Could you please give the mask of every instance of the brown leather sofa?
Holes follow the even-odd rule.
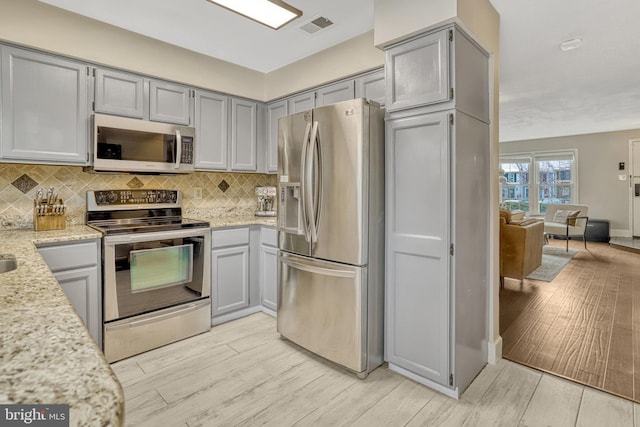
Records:
[[[542,265],[542,253],[544,229],[544,222],[535,220],[521,221],[512,221],[509,215],[503,215],[501,210],[500,227],[500,278],[501,286],[504,287],[504,277],[514,278],[522,281],[526,276]]]

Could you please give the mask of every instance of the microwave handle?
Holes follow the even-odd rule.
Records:
[[[179,129],[176,129],[175,131],[177,148],[176,153],[176,162],[174,166],[174,169],[179,169],[180,167],[181,160],[182,154],[182,141],[181,134]]]

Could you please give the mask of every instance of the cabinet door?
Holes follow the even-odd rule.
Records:
[[[441,384],[448,386],[450,340],[449,335],[450,291],[449,278],[450,257],[449,252],[449,118],[446,112],[387,121],[386,131],[386,202],[387,222],[386,319],[385,352],[387,361]]]
[[[278,119],[285,116],[288,114],[288,107],[286,99],[268,105],[268,117],[267,124],[268,128],[267,153],[267,172],[276,173],[278,165]]]
[[[241,246],[228,248],[212,250],[212,315],[214,316],[237,310],[249,306],[249,246]]]
[[[312,109],[315,107],[315,91],[310,91],[291,97],[287,99],[288,107],[288,114],[292,114]]]
[[[190,125],[191,99],[191,90],[184,86],[164,82],[152,81],[149,83],[150,97],[150,120],[155,121],[185,125]]]
[[[260,263],[260,273],[261,295],[261,304],[265,307],[275,311],[277,310],[277,248],[263,245],[261,246]]]
[[[332,104],[338,102],[354,99],[355,94],[354,87],[354,83],[353,79],[348,81],[340,82],[327,86],[318,89],[316,99],[316,107]]]
[[[229,97],[210,92],[202,91],[197,91],[196,96],[195,120],[196,134],[196,168],[200,169],[219,170],[228,170],[228,113]]]
[[[1,154],[3,159],[87,165],[89,137],[88,67],[82,64],[20,49],[4,47],[2,51],[2,138]]]
[[[445,29],[392,47],[386,51],[385,67],[388,78],[386,82],[386,105],[388,111],[392,111],[450,100],[449,31]]]
[[[384,70],[379,70],[375,72],[355,79],[355,98],[366,98],[377,102],[383,107],[385,103],[385,75]]]
[[[111,114],[143,119],[144,117],[144,78],[137,75],[108,70],[95,69],[95,104],[94,111],[101,113]]]
[[[96,266],[85,268],[72,270],[56,273],[55,277],[67,297],[89,331],[95,342],[101,347],[101,338],[102,322],[100,289],[98,275],[98,270]]]
[[[231,134],[231,170],[238,171],[257,171],[257,106],[255,102],[246,101],[237,99],[232,99]]]

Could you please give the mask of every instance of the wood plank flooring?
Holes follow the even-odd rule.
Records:
[[[640,426],[640,405],[504,360],[483,370],[459,400],[452,399],[390,371],[383,365],[363,380],[278,337],[274,318],[258,313],[243,319],[217,326],[207,333],[136,356],[111,365],[123,385],[125,396],[125,421],[127,426],[245,426],[268,425],[279,426],[534,426]]]
[[[640,403],[640,254],[617,250],[604,243],[588,243],[588,250],[584,250],[582,242],[570,241],[570,247],[581,250],[551,283],[525,279],[521,285],[518,280],[505,279],[505,287],[500,292],[500,332],[503,339],[503,357],[513,361],[567,378],[635,401]],[[551,245],[564,247],[564,242],[551,240]]]

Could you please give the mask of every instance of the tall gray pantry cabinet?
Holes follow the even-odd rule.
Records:
[[[385,356],[390,368],[455,398],[463,392],[487,362],[488,322],[488,298],[490,165],[488,54],[457,26],[451,25],[390,46],[386,51],[386,249]]]

